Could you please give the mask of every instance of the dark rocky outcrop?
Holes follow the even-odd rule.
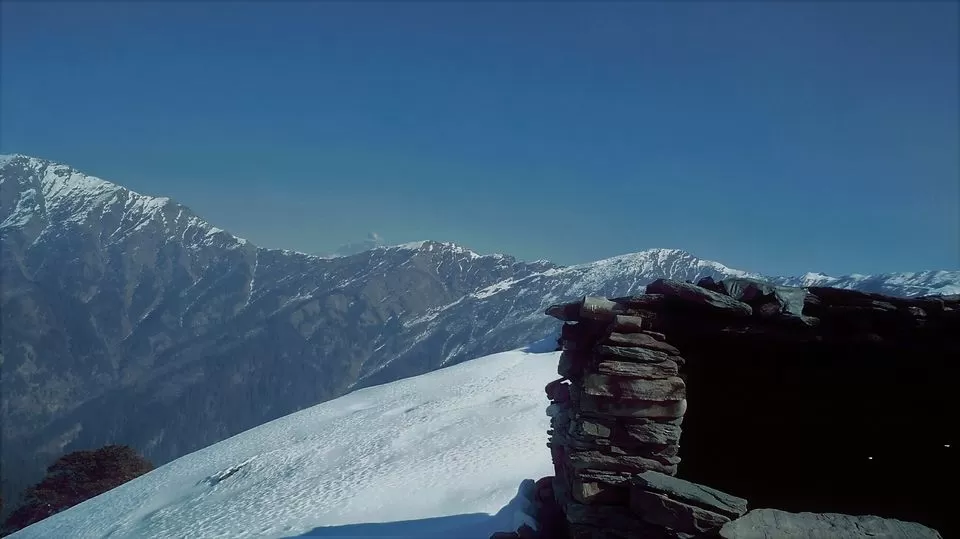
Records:
[[[549,385],[550,446],[555,465],[554,494],[565,515],[571,537],[588,539],[638,537],[785,537],[940,537],[933,527],[950,536],[953,510],[943,493],[957,470],[946,454],[957,431],[950,412],[960,354],[960,297],[899,298],[831,288],[791,289],[745,278],[689,283],[661,280],[650,284],[647,295],[609,300],[593,297],[547,310],[565,323],[561,336],[560,379]],[[752,505],[798,511],[838,511],[860,516],[757,510],[745,515],[748,498]],[[679,444],[682,423],[684,445]]]
[[[709,308],[727,309],[739,316],[750,313],[750,307],[720,294],[683,283],[667,283],[659,288],[663,295],[613,301],[589,296],[580,304],[558,306],[549,310],[567,321],[561,333],[562,354],[558,370],[563,377],[545,388],[552,402],[548,412],[552,419],[549,444],[557,473],[553,481],[555,500],[564,510],[571,538],[596,539],[611,537],[680,537],[713,531],[747,511],[744,500],[673,477],[680,462],[679,446],[687,389],[680,370],[685,361],[678,348],[667,342],[664,334],[652,329],[642,310],[670,305],[673,292]]]

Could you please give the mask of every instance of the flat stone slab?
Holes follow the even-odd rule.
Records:
[[[778,539],[787,537],[801,539],[942,539],[941,535],[935,530],[917,523],[882,518],[874,516],[855,516],[833,513],[791,513],[775,509],[755,509],[743,516],[727,523],[720,529],[720,536],[725,539]]]
[[[647,472],[635,476],[633,480],[634,487],[641,490],[651,491],[663,494],[673,499],[733,518],[743,515],[747,510],[747,500],[726,493],[716,489],[671,476],[655,472]]]
[[[661,402],[653,401],[632,401],[608,399],[589,395],[581,395],[580,400],[580,411],[591,416],[601,415],[626,418],[652,418],[675,419],[683,417],[687,407],[687,400]]]
[[[599,374],[619,376],[631,378],[652,379],[657,379],[677,376],[679,371],[677,363],[673,360],[665,359],[658,363],[641,363],[621,361],[610,359],[601,359],[597,365],[596,369]]]
[[[619,333],[613,332],[601,343],[614,347],[622,347],[631,348],[638,347],[661,351],[665,352],[672,355],[679,355],[680,351],[675,347],[663,341],[657,339],[653,336],[645,333]]]
[[[642,418],[634,419],[629,423],[624,423],[608,418],[599,418],[578,416],[572,422],[570,429],[570,435],[609,445],[649,444],[662,445],[675,445],[679,443],[682,429],[676,420],[671,420],[663,422]]]
[[[546,309],[545,314],[566,322],[574,322],[580,320],[580,312],[582,305],[582,301],[553,305]]]
[[[680,352],[675,348],[667,344],[668,348],[664,347],[659,350],[642,347],[627,347],[600,345],[595,347],[596,353],[602,356],[611,356],[619,359],[619,360],[646,363],[657,363],[667,359],[676,360],[677,356],[673,351]]]
[[[620,399],[654,401],[679,401],[685,399],[685,385],[682,379],[676,376],[672,377],[656,379],[624,378],[599,374],[588,374],[583,381],[583,392],[588,395]]]
[[[734,299],[728,296],[688,283],[663,279],[658,279],[647,286],[647,293],[662,294],[668,297],[676,298],[690,304],[696,305],[740,316],[751,316],[753,311],[750,305]]]
[[[635,442],[662,445],[675,445],[679,443],[682,430],[680,426],[658,423],[646,423],[648,424],[628,425],[623,428],[626,437],[630,440]]]
[[[694,506],[683,503],[653,492],[632,490],[630,497],[630,508],[645,521],[677,531],[694,534],[714,533],[730,520],[728,517]]]
[[[619,314],[623,314],[623,309],[615,302],[603,297],[589,296],[585,296],[581,302],[580,317],[584,319],[607,321],[612,320]]]
[[[669,463],[661,462],[657,460],[634,455],[610,455],[597,451],[586,450],[582,451],[570,451],[568,456],[570,464],[576,470],[620,471],[637,473],[652,470],[670,474],[676,473],[679,457],[666,457],[661,460],[673,461]]]
[[[638,316],[616,315],[610,327],[611,331],[622,333],[634,333],[642,331],[645,326],[643,318]]]

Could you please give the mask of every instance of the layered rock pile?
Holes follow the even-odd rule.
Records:
[[[665,280],[650,283],[645,294],[626,298],[585,297],[582,301],[550,307],[547,314],[561,320],[559,379],[546,386],[551,424],[549,443],[555,468],[552,490],[557,509],[563,512],[563,533],[533,536],[594,539],[716,537],[731,539],[786,537],[941,537],[934,529],[911,522],[867,516],[783,512],[769,508],[747,512],[745,499],[675,477],[679,463],[681,426],[686,414],[698,444],[685,448],[686,474],[750,493],[750,499],[789,504],[794,511],[834,499],[856,513],[875,506],[892,515],[918,515],[941,524],[949,523],[949,508],[935,499],[921,512],[894,496],[895,488],[866,490],[857,486],[876,477],[875,468],[859,470],[852,462],[818,452],[817,440],[829,439],[847,453],[867,450],[874,430],[917,421],[917,416],[886,407],[880,415],[873,414],[879,388],[899,388],[893,393],[909,395],[917,408],[933,410],[941,423],[946,381],[911,371],[907,357],[923,357],[940,372],[956,371],[955,357],[960,357],[960,297],[897,298],[830,288],[787,288],[748,279],[703,280],[696,284]],[[916,486],[936,483],[895,474],[882,476],[916,494]],[[842,496],[819,478],[844,477]],[[687,415],[687,386],[695,388],[695,405]],[[857,417],[858,433],[850,434],[849,417]],[[930,447],[937,430],[920,437]],[[793,429],[768,428],[786,421]],[[730,392],[731,383],[751,390]],[[915,386],[898,385],[906,375]]]
[[[667,343],[665,335],[651,330],[652,309],[663,297],[640,297],[615,301],[587,296],[583,301],[551,308],[547,313],[565,322],[561,335],[562,352],[558,369],[561,378],[545,387],[551,403],[547,413],[551,416],[550,447],[555,467],[554,496],[566,515],[570,537],[588,539],[642,537],[650,539],[688,537],[714,531],[745,512],[747,501],[672,477],[677,471],[681,425],[686,408],[686,386],[679,372],[685,362],[678,349]]]

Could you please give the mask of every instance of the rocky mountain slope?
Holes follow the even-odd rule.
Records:
[[[99,447],[112,440],[127,440],[156,462],[163,462],[284,414],[344,394],[363,372],[373,370],[385,354],[379,344],[390,341],[405,320],[503,280],[527,276],[552,267],[546,263],[524,264],[506,256],[481,256],[454,245],[424,242],[328,260],[292,252],[260,248],[208,224],[185,207],[167,199],[144,196],[61,165],[20,155],[0,159],[0,240],[2,244],[2,437],[4,493],[8,500],[39,475],[44,465],[71,448]]]
[[[41,475],[44,466],[66,451],[117,443],[132,444],[157,465],[262,423],[366,385],[385,382],[531,342],[556,328],[541,312],[549,304],[588,294],[629,295],[659,277],[696,281],[702,277],[755,276],[678,250],[657,249],[573,267],[542,262],[526,263],[504,255],[481,255],[454,244],[425,241],[329,259],[259,247],[215,227],[172,200],[142,195],[59,164],[19,155],[0,158],[0,307],[2,311],[2,433],[3,497],[10,499]],[[852,276],[830,284],[904,295],[960,292],[960,271],[872,277]],[[832,278],[810,275],[779,282],[798,283]]]

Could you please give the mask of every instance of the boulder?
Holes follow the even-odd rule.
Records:
[[[576,378],[582,375],[583,367],[586,361],[584,354],[569,350],[564,350],[561,354],[558,363],[558,374],[566,378]]]
[[[622,532],[633,532],[635,537],[658,537],[654,535],[647,535],[647,533],[656,532],[656,528],[632,515],[627,507],[623,507],[604,505],[588,505],[572,502],[565,504],[564,510],[568,521],[573,524],[579,524],[593,526],[601,530],[608,530]]]
[[[724,293],[723,287],[715,280],[710,276],[708,276],[703,278],[696,283],[699,287],[707,289],[715,292]]]
[[[546,407],[546,416],[553,418],[558,418],[569,414],[569,403],[563,402],[565,403],[552,403]]]
[[[632,480],[634,489],[655,492],[665,495],[673,499],[733,518],[743,515],[747,510],[747,500],[723,492],[713,488],[694,483],[678,478],[654,472],[647,472],[636,476]]]
[[[720,536],[725,539],[774,539],[786,537],[800,537],[812,539],[942,539],[941,535],[935,530],[917,523],[882,518],[874,516],[855,516],[832,513],[791,513],[775,509],[756,509],[737,519],[724,524],[720,531]]]
[[[647,292],[663,295],[685,303],[737,316],[751,316],[752,308],[747,304],[722,294],[688,283],[663,279],[659,279],[647,285]]]
[[[569,400],[569,384],[565,384],[566,378],[561,378],[548,383],[545,387],[545,392],[548,398],[548,399],[559,402],[564,402]]]
[[[616,315],[625,315],[629,316],[637,314],[633,311],[613,301],[603,297],[591,296],[585,296],[582,302],[580,310],[580,318],[583,319],[601,321],[606,322],[615,320]]]
[[[591,374],[584,377],[583,386],[584,394],[619,399],[654,401],[678,401],[686,398],[685,385],[682,379],[676,376],[667,378],[655,379],[623,378],[598,374]]]
[[[629,333],[642,331],[644,326],[643,318],[638,316],[616,315],[609,329],[614,332]]]
[[[574,322],[580,320],[580,313],[582,302],[574,302],[570,303],[553,305],[546,309],[545,314],[566,322]]]
[[[761,312],[769,308],[768,317],[780,313],[801,317],[807,292],[803,288],[779,286],[753,279],[741,278],[730,278],[721,280],[719,284],[722,291],[734,299],[751,305],[756,310],[762,306]]]
[[[624,308],[636,311],[655,311],[664,305],[667,300],[667,296],[660,294],[647,293],[641,295],[612,298],[611,300],[622,306]]]
[[[703,534],[716,531],[726,523],[730,521],[729,517],[677,501],[657,493],[639,490],[632,490],[630,504],[632,510],[647,522],[685,533]]]
[[[545,502],[553,499],[553,484],[554,476],[546,476],[536,481],[535,486],[535,499],[541,502]]]

